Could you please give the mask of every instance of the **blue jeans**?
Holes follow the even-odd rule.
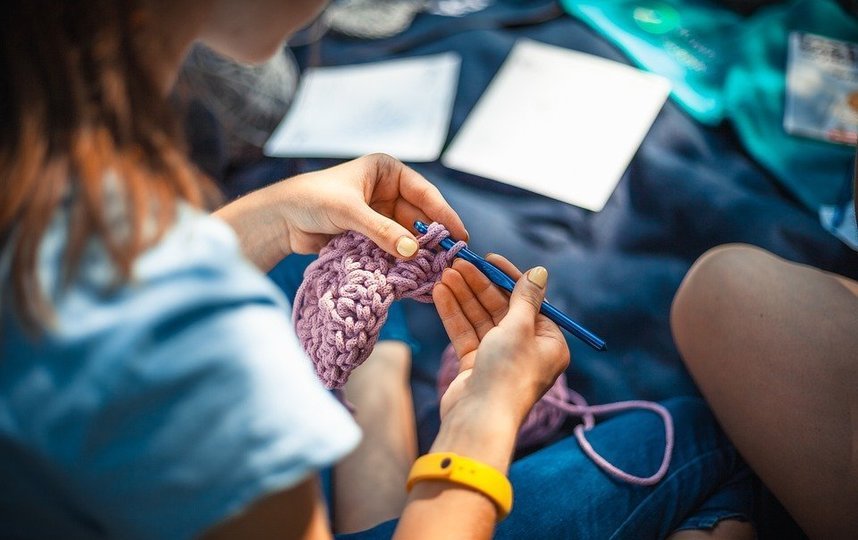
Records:
[[[496,538],[523,539],[638,539],[663,538],[680,529],[712,529],[719,521],[731,518],[750,522],[754,497],[754,477],[720,429],[705,403],[698,397],[673,398],[664,403],[673,416],[676,430],[676,443],[670,467],[664,479],[655,486],[634,486],[621,482],[606,474],[584,455],[574,437],[568,437],[513,463],[509,473],[515,497],[513,513],[497,527]],[[651,474],[661,462],[664,440],[662,423],[654,414],[642,411],[623,414],[601,422],[586,435],[594,448],[610,461],[631,473],[643,476]],[[341,540],[372,540],[391,537],[396,525],[395,519],[363,532],[336,536]]]
[[[316,259],[318,255],[305,255],[293,254],[288,256],[271,270],[268,275],[283,291],[291,302],[293,302],[298,289],[303,280],[303,274],[307,266]],[[379,333],[379,341],[388,340],[395,340],[405,342],[416,352],[417,343],[411,335],[408,329],[403,308],[398,302],[394,302],[389,309],[388,318]]]

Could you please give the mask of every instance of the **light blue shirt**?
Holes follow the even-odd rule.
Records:
[[[125,538],[189,538],[238,513],[260,497],[294,486],[314,471],[333,463],[355,447],[361,435],[349,413],[321,386],[298,343],[289,320],[287,302],[278,289],[243,257],[231,228],[213,217],[182,207],[176,224],[156,246],[137,258],[130,283],[110,290],[112,270],[105,252],[94,241],[85,253],[80,277],[62,294],[57,286],[66,236],[65,217],[59,214],[42,243],[39,261],[40,278],[56,310],[54,324],[39,337],[27,337],[11,314],[8,295],[0,292],[0,507],[0,537]],[[9,291],[8,276],[0,262],[1,291]]]

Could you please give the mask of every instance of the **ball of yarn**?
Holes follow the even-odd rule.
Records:
[[[410,298],[423,302],[432,302],[432,288],[457,252],[466,245],[461,241],[448,251],[439,247],[439,243],[450,234],[441,224],[432,223],[425,234],[418,237],[419,249],[414,258],[409,260],[397,259],[380,248],[367,237],[353,231],[336,236],[320,251],[319,258],[308,266],[304,274],[304,279],[296,294],[293,307],[293,320],[299,340],[315,365],[316,372],[326,387],[336,389],[344,386],[351,372],[366,360],[378,339],[379,332],[386,320],[389,308],[394,300]]]
[[[568,392],[565,375],[561,374],[542,399],[536,402],[521,427],[517,439],[517,446],[522,447],[535,446],[546,442],[554,436],[563,423],[566,416],[566,412],[554,405],[549,399],[558,400],[564,402],[568,401]],[[443,352],[437,379],[437,385],[439,400],[457,375],[459,370],[459,359],[451,343]]]

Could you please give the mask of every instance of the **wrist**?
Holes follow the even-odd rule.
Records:
[[[522,420],[512,407],[502,401],[469,396],[464,396],[444,415],[439,432],[431,448],[431,452],[454,452],[460,455],[481,461],[505,473],[508,469],[520,424]]]
[[[529,383],[525,376],[513,377],[506,377],[501,380],[497,377],[487,380],[479,374],[468,378],[468,397],[475,402],[485,403],[486,406],[511,419],[515,422],[517,429],[522,424],[535,403],[541,396],[534,384]]]
[[[289,241],[289,225],[280,207],[278,192],[272,190],[273,186],[246,195],[217,210],[214,214],[225,221],[234,229],[245,256],[264,271],[268,271],[292,252]]]

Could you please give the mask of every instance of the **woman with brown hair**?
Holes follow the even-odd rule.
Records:
[[[402,225],[418,220],[443,222],[457,238],[468,238],[462,222],[436,189],[418,174],[388,156],[374,155],[271,185],[208,214],[214,192],[187,161],[166,99],[187,48],[197,39],[236,59],[253,63],[274,53],[286,37],[319,13],[319,0],[126,0],[38,0],[0,3],[0,423],[0,537],[126,538],[263,537],[326,538],[331,534],[316,474],[356,449],[362,427],[368,440],[382,441],[375,452],[362,446],[336,466],[336,520],[340,531],[353,531],[401,514],[395,533],[404,538],[489,537],[512,503],[507,476],[517,431],[528,411],[568,364],[569,351],[557,326],[538,314],[548,275],[543,267],[530,270],[509,298],[472,267],[458,261],[434,292],[437,307],[460,358],[461,370],[442,400],[442,423],[430,455],[414,464],[407,497],[402,486],[415,455],[407,360],[397,347],[378,347],[345,393],[358,406],[357,423],[321,386],[299,346],[287,317],[288,303],[263,273],[289,254],[315,252],[333,235],[350,229],[362,232],[391,254],[408,259],[418,249],[413,235]],[[600,526],[634,536],[645,526],[664,535],[678,528],[711,528],[724,518],[747,519],[742,512],[701,506],[722,486],[744,489],[741,462],[698,401],[673,404],[679,442],[669,474],[660,487],[618,486],[584,457],[571,438],[542,460],[518,467],[529,507],[505,534],[578,535]],[[655,438],[640,444],[634,434],[650,425],[631,415],[623,422],[608,422],[591,431],[636,444],[631,459],[663,451]],[[503,258],[491,258],[517,279],[523,275]],[[693,521],[682,521],[700,507],[707,511]],[[681,501],[669,495],[684,485]]]
[[[456,237],[468,237],[461,220],[430,183],[389,156],[373,155],[273,185],[220,208],[212,217],[201,210],[214,204],[213,191],[185,158],[167,98],[186,50],[197,39],[238,60],[253,62],[272,56],[287,36],[319,14],[322,1],[38,1],[0,4],[0,238],[2,242],[2,328],[0,336],[0,537],[187,537],[201,534],[253,536],[261,531],[295,537],[330,534],[313,472],[351,452],[360,437],[355,421],[319,384],[290,327],[283,295],[261,274],[289,254],[315,252],[334,234],[355,229],[398,257],[413,257],[418,244],[404,225],[418,219],[445,223]],[[513,296],[506,337],[487,347],[486,367],[451,395],[435,450],[456,452],[503,477],[522,417],[568,362],[568,351],[556,327],[535,317],[547,275],[541,270],[530,273]],[[426,518],[448,510],[457,517],[455,530],[486,537],[492,530],[497,510],[492,498],[450,482],[418,482],[400,527],[408,537],[450,526]]]

